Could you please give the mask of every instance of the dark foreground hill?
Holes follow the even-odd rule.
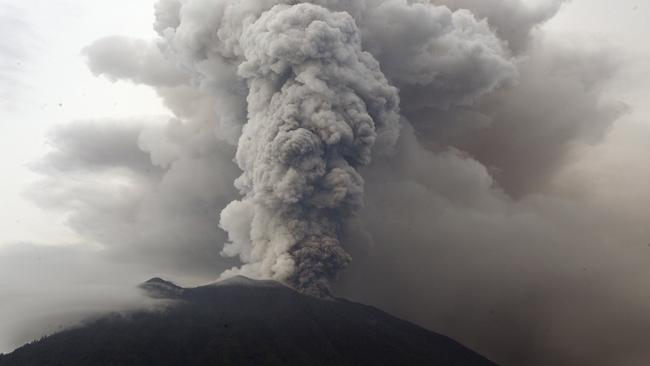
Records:
[[[50,336],[24,346],[7,355],[0,356],[0,366],[72,366],[193,365],[244,365],[267,366],[278,365],[333,366],[392,365],[489,366],[493,363],[456,342],[446,337],[393,317],[372,307],[340,299],[319,299],[304,295],[273,281],[255,281],[240,276],[214,285],[185,289],[159,279],[152,279],[141,286],[152,296],[177,299],[173,306],[160,310],[108,316]]]

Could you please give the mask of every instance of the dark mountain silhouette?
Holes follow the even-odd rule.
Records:
[[[0,357],[0,366],[78,366],[193,365],[277,365],[334,366],[391,365],[490,366],[494,364],[451,339],[398,319],[374,308],[341,299],[321,299],[304,295],[274,281],[256,281],[241,276],[213,284],[195,288],[182,288],[156,277],[140,286],[152,297],[175,299],[172,304],[159,310],[110,315],[38,340]]]

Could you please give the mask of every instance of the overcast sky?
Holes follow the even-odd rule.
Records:
[[[340,294],[365,302],[453,337],[506,365],[580,364],[641,366],[650,362],[645,340],[650,336],[649,296],[643,290],[650,272],[648,211],[650,171],[647,166],[650,117],[650,3],[638,0],[572,0],[562,5],[555,16],[554,0],[436,0],[453,8],[471,7],[477,18],[487,17],[495,35],[472,23],[494,53],[483,61],[494,68],[470,68],[477,80],[455,68],[456,62],[436,64],[451,83],[480,86],[461,97],[447,90],[412,87],[408,80],[421,64],[419,59],[403,68],[400,38],[382,33],[384,12],[359,25],[366,46],[400,90],[405,121],[396,156],[360,170],[366,181],[366,206],[342,235],[354,262],[334,287]],[[232,182],[241,172],[232,161],[239,129],[223,123],[222,111],[239,106],[231,94],[229,74],[194,64],[202,88],[180,82],[188,75],[160,66],[160,54],[150,41],[159,37],[154,28],[154,0],[20,0],[0,0],[0,165],[2,169],[0,229],[0,353],[90,314],[143,303],[131,285],[155,274],[189,285],[209,281],[238,262],[219,255],[227,236],[219,227],[219,212],[238,195]],[[141,66],[119,61],[142,50]],[[489,42],[497,36],[510,43],[511,51]],[[186,53],[202,39],[192,44],[169,44]],[[597,334],[610,328],[621,340]],[[442,42],[466,41],[457,33]],[[426,94],[442,98],[434,101],[419,97]]]

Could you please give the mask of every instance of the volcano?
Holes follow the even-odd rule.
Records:
[[[275,281],[259,281],[239,276],[209,285],[192,288],[183,288],[157,277],[139,285],[149,296],[166,300],[165,305],[158,309],[106,316],[43,338],[23,346],[9,354],[0,356],[0,366],[44,365],[53,366],[74,365],[78,366],[203,365],[303,365],[307,366],[330,365],[374,365],[491,366],[495,364],[453,340],[392,316],[375,308],[339,298],[317,298],[300,293]]]

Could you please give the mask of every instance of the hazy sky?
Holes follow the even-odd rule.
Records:
[[[649,297],[644,290],[650,270],[648,213],[650,170],[647,166],[650,119],[650,3],[638,0],[572,0],[557,8],[555,0],[434,0],[453,9],[469,7],[480,19],[488,17],[491,28],[461,14],[458,19],[474,33],[467,40],[462,32],[446,34],[437,46],[460,45],[449,59],[424,54],[405,61],[402,51],[419,45],[418,35],[436,30],[410,21],[392,35],[383,25],[386,19],[398,22],[426,15],[445,22],[444,10],[421,14],[400,10],[407,3],[393,0],[394,11],[379,11],[359,22],[364,43],[399,90],[405,121],[395,155],[360,170],[366,182],[365,207],[341,234],[354,263],[335,285],[337,293],[368,303],[455,338],[506,365],[578,364],[640,366],[650,362],[645,344],[650,334]],[[219,227],[219,212],[238,196],[232,181],[242,172],[233,162],[240,126],[227,124],[238,117],[243,103],[230,69],[202,48],[202,29],[211,27],[210,12],[187,11],[187,36],[165,41],[189,67],[180,72],[166,64],[154,44],[154,1],[0,0],[0,163],[3,173],[0,201],[0,352],[98,311],[128,307],[141,300],[130,286],[153,275],[165,275],[183,284],[205,283],[239,262],[219,255],[227,236]],[[489,57],[462,64],[475,36]],[[444,82],[422,86],[411,81],[440,70]],[[247,231],[236,212],[227,232]],[[231,247],[244,260],[248,248]],[[207,6],[215,1],[191,0],[190,4]],[[509,41],[511,51],[506,51],[496,37]],[[163,13],[173,1],[162,0]],[[194,60],[203,51],[207,60]]]
[[[47,150],[47,131],[55,125],[86,118],[114,118],[161,114],[165,111],[155,94],[147,88],[122,82],[116,83],[93,76],[86,66],[80,50],[98,38],[112,33],[144,38],[153,37],[153,1],[47,1],[30,0],[26,1],[1,0],[0,5],[0,17],[3,30],[0,66],[0,93],[2,97],[0,108],[2,154],[0,160],[5,172],[0,194],[4,207],[0,221],[0,245],[21,241],[33,241],[45,244],[63,244],[77,239],[63,224],[63,218],[51,212],[44,213],[22,197],[21,193],[35,178],[28,166]]]

